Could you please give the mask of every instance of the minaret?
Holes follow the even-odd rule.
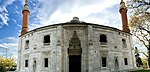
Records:
[[[28,33],[28,26],[29,16],[30,12],[28,6],[28,0],[26,0],[25,3],[24,8],[22,12],[23,16],[22,24],[22,28],[21,35],[26,33],[27,31]]]
[[[130,31],[128,25],[127,12],[127,7],[126,7],[124,2],[122,1],[124,0],[121,0],[120,5],[120,10],[119,11],[121,15],[122,21],[122,29],[123,27],[122,31],[130,33]]]

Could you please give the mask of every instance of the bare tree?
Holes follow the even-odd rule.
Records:
[[[132,9],[132,12],[134,12],[138,11],[139,14],[144,13],[150,13],[150,0],[129,0],[127,3],[129,9]]]
[[[148,62],[150,68],[150,0],[129,0],[127,3],[128,7],[131,12],[129,23],[129,25],[131,28],[131,32],[143,45],[144,46],[147,48],[148,54],[146,53],[144,54],[147,54]]]

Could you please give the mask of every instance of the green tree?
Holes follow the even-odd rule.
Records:
[[[143,68],[146,69],[148,68],[147,58],[142,58]]]
[[[0,72],[5,72],[11,70],[15,70],[16,69],[16,65],[15,61],[17,61],[13,58],[6,58],[0,57]]]
[[[142,59],[141,61],[140,54],[139,55],[140,51],[136,48],[138,47],[135,47],[135,51],[134,55],[135,53],[136,63],[137,67],[139,67],[143,66]]]
[[[147,53],[148,60],[147,58],[149,67],[150,67],[150,0],[131,0],[128,2],[128,6],[132,13],[130,17],[129,24],[131,28],[131,32],[139,41],[140,42],[147,48],[148,54]]]
[[[135,14],[130,17],[130,21],[129,24],[131,28],[131,32],[143,45],[144,46],[147,48],[148,54],[147,53],[148,57],[148,63],[150,68],[150,13],[146,13],[140,14],[133,13]]]

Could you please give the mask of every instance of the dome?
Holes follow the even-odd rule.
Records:
[[[73,17],[73,19],[69,22],[72,23],[82,23],[80,22],[78,17]]]

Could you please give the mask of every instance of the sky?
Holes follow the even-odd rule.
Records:
[[[121,0],[28,0],[30,12],[29,25],[29,30],[32,30],[36,28],[48,25],[60,23],[68,22],[73,19],[72,18],[76,16],[79,17],[80,21],[83,21],[89,23],[94,23],[107,26],[113,27],[117,28],[121,30],[122,28],[121,17],[119,11],[119,5]],[[4,57],[7,50],[9,56],[12,57],[17,57],[18,41],[19,36],[21,31],[22,23],[22,15],[23,5],[25,4],[25,0],[0,0],[0,56],[4,55]],[[125,0],[123,1],[128,1],[126,0]]]

